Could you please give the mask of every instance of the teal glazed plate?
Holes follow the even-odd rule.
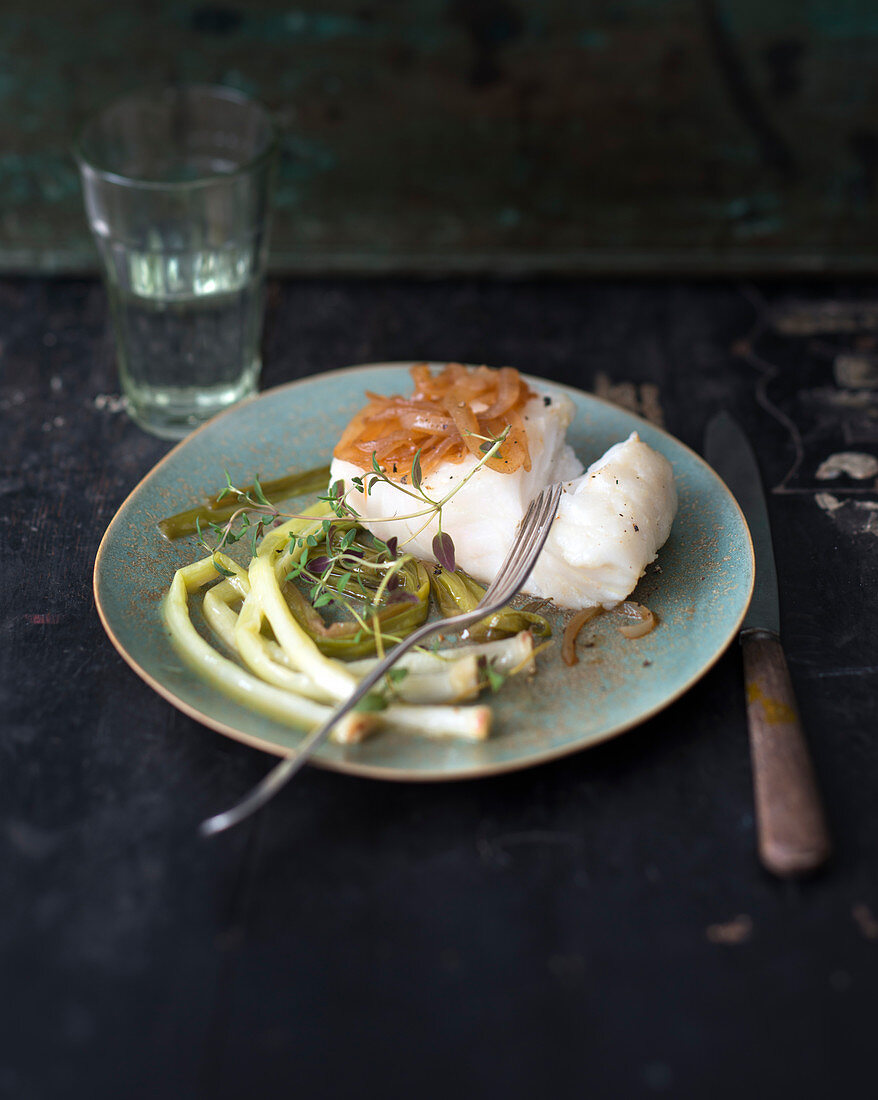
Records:
[[[579,663],[568,668],[559,655],[564,617],[553,618],[553,644],[538,656],[536,677],[513,677],[491,701],[495,716],[491,738],[478,744],[383,732],[354,747],[325,744],[311,758],[319,766],[368,777],[398,780],[440,780],[479,777],[534,765],[595,745],[648,719],[678,698],[712,667],[737,633],[750,600],[754,575],[753,549],[746,523],[730,491],[700,457],[662,430],[620,408],[580,391],[534,379],[547,390],[567,393],[577,410],[567,438],[585,466],[633,430],[673,463],[680,503],[670,537],[633,595],[656,614],[659,626],[645,637],[631,641],[618,632],[625,618],[616,611],[599,616],[583,629],[578,642]],[[161,601],[176,569],[202,555],[193,537],[170,544],[158,533],[157,522],[198,502],[223,485],[225,468],[237,484],[251,483],[254,474],[266,479],[329,462],[333,445],[351,416],[365,403],[365,391],[409,392],[408,363],[356,367],[312,377],[276,388],[213,419],[174,448],[136,487],[111,522],[96,557],[94,583],[97,608],[110,639],[135,672],[176,707],[208,727],[279,756],[298,742],[302,734],[230,700],[197,676],[178,655],[162,622]],[[207,634],[195,596],[192,621]]]

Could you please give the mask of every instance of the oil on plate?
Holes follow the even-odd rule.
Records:
[[[406,780],[462,779],[522,768],[592,746],[646,720],[679,697],[715,663],[739,629],[751,595],[754,572],[752,547],[745,521],[729,490],[701,458],[662,430],[613,405],[576,390],[535,379],[550,391],[567,393],[577,408],[567,439],[586,466],[632,429],[673,463],[681,504],[669,539],[634,594],[656,614],[660,625],[643,639],[626,640],[616,628],[624,621],[618,611],[599,616],[579,636],[580,663],[569,669],[560,659],[560,618],[555,621],[555,643],[538,657],[538,675],[511,679],[491,702],[496,714],[491,739],[475,744],[382,733],[356,746],[323,745],[312,759],[316,765],[375,778]],[[342,427],[365,402],[364,391],[408,392],[407,364],[379,364],[322,374],[276,388],[219,416],[177,445],[136,487],[111,522],[97,556],[94,578],[96,604],[110,639],[131,667],[169,702],[207,726],[272,753],[283,754],[302,734],[237,704],[200,679],[177,655],[161,619],[161,600],[175,570],[200,555],[193,538],[170,544],[157,532],[156,521],[192,505],[221,486],[226,468],[237,485],[251,482],[254,474],[266,479],[326,463]],[[195,599],[192,619],[203,629]]]

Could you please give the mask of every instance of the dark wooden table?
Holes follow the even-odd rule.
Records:
[[[757,866],[739,653],[735,645],[689,694],[644,726],[587,753],[509,777],[452,785],[384,785],[308,769],[258,820],[209,844],[196,839],[195,824],[256,782],[269,760],[184,718],[133,675],[103,635],[91,598],[91,568],[101,534],[122,499],[167,448],[139,431],[112,401],[117,388],[103,292],[95,281],[0,281],[2,712],[0,795],[1,1097],[16,1100],[68,1098],[408,1097],[869,1096],[874,1088],[875,999],[878,973],[878,740],[876,736],[878,514],[874,481],[819,480],[816,468],[830,453],[878,451],[878,300],[872,287],[315,281],[274,284],[269,300],[265,385],[354,362],[426,356],[505,364],[596,390],[651,415],[696,449],[709,415],[727,406],[751,433],[769,487],[789,661],[827,801],[838,852],[829,870],[809,883],[778,883]]]

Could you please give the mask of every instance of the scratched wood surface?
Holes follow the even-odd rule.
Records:
[[[85,272],[95,268],[69,147],[79,123],[93,110],[134,87],[177,80],[225,82],[262,99],[275,111],[284,136],[273,253],[275,269],[295,273],[733,273],[876,272],[878,149],[878,14],[870,0],[810,0],[616,0],[577,6],[560,0],[351,0],[245,3],[203,0],[109,4],[104,0],[5,0],[0,42],[0,270]]]
[[[657,419],[695,448],[712,413],[729,407],[751,435],[769,486],[788,660],[831,818],[837,858],[821,878],[795,885],[771,880],[756,864],[740,652],[735,646],[691,693],[648,724],[594,750],[536,770],[466,785],[389,786],[308,770],[257,820],[209,845],[195,839],[197,821],[229,803],[265,772],[265,758],[184,718],[138,680],[104,638],[91,601],[91,566],[100,536],[120,501],[167,447],[139,432],[119,409],[103,292],[95,281],[0,280],[0,632],[0,973],[0,1096],[5,1100],[385,1096],[536,1096],[607,1097],[869,1096],[874,1080],[874,1008],[878,982],[878,751],[876,737],[878,570],[875,474],[824,476],[832,456],[859,453],[858,474],[878,452],[878,288],[646,284],[351,281],[272,283],[263,381],[268,385],[357,361],[426,357],[505,363],[597,391]]]

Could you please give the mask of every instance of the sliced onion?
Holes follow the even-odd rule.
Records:
[[[431,457],[433,465],[438,465],[447,453],[450,452],[455,445],[454,439],[448,436],[435,443],[432,448],[431,453]]]
[[[409,397],[380,395],[368,392],[369,405],[358,413],[346,428],[334,454],[364,468],[371,466],[373,453],[381,465],[395,462],[404,468],[417,451],[421,451],[420,465],[424,474],[430,474],[443,461],[458,462],[470,455],[482,459],[484,439],[496,437],[509,427],[508,438],[486,465],[499,472],[512,473],[522,467],[530,468],[529,448],[521,410],[534,394],[514,368],[495,370],[485,367],[469,368],[457,363],[451,363],[434,375],[426,364],[419,364],[411,369],[416,391]]]
[[[579,662],[575,650],[575,642],[582,627],[601,612],[602,608],[598,606],[583,609],[577,612],[568,622],[564,632],[562,644],[562,659],[566,665],[571,666]]]
[[[521,379],[517,371],[508,367],[500,368],[497,399],[481,414],[486,420],[505,414],[517,404]]]
[[[480,440],[476,437],[479,433],[478,419],[460,390],[455,389],[446,397],[445,406],[448,413],[452,418],[462,441],[466,449],[477,456],[480,455]]]
[[[619,627],[620,633],[627,638],[632,639],[640,638],[651,632],[656,627],[656,619],[653,613],[643,605],[632,601],[625,601],[620,608],[629,618],[638,620],[630,625]]]

